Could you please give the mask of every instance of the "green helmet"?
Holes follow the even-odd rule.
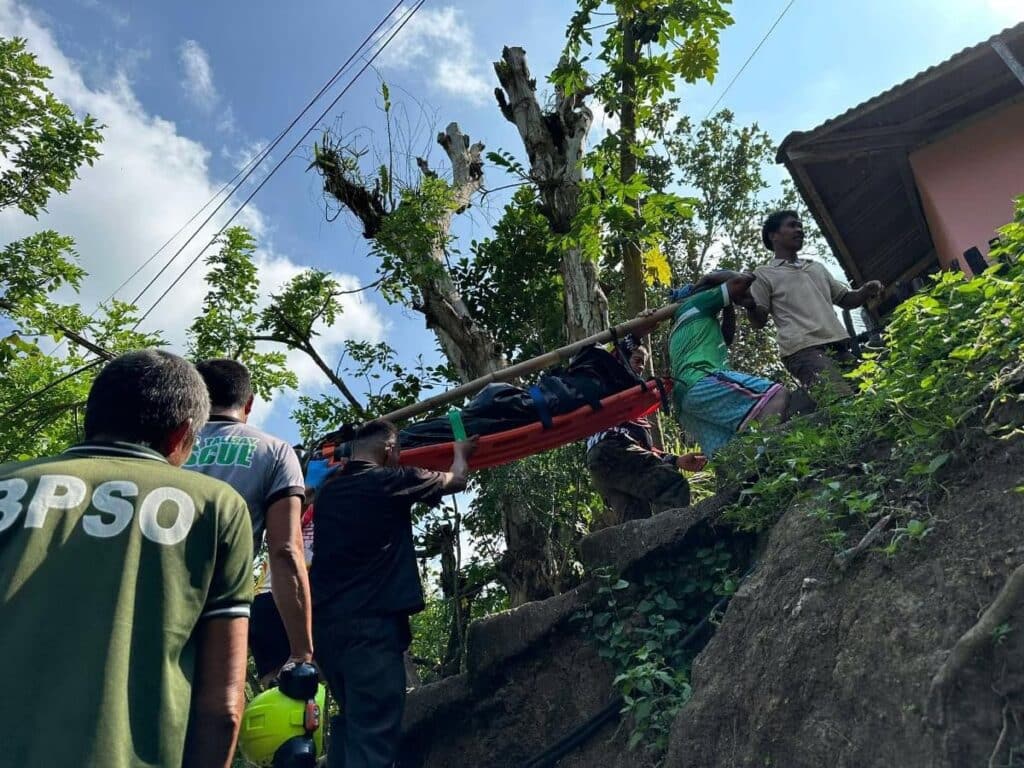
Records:
[[[304,701],[289,697],[278,688],[272,688],[256,696],[248,705],[243,713],[238,744],[243,756],[250,762],[258,766],[272,766],[277,751],[291,739],[312,740],[317,757],[323,755],[326,687],[322,684],[318,684],[314,700]]]

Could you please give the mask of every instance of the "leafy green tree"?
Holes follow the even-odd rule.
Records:
[[[83,162],[91,166],[99,154],[97,147],[101,140],[99,127],[91,116],[78,120],[71,109],[55,97],[46,87],[52,73],[26,50],[26,40],[19,38],[0,38],[0,138],[0,152],[5,158],[4,169],[0,174],[0,209],[16,207],[28,216],[36,217],[44,210],[51,193],[67,193]]]
[[[606,230],[605,241],[612,246],[624,273],[624,307],[628,316],[634,316],[646,307],[646,287],[653,277],[664,276],[659,248],[662,225],[668,219],[688,215],[687,202],[671,194],[654,192],[639,165],[655,144],[653,138],[641,136],[640,127],[649,126],[660,113],[657,108],[681,80],[690,83],[713,78],[717,70],[719,33],[733,21],[725,9],[729,0],[672,0],[663,3],[650,0],[580,0],[579,8],[570,21],[563,57],[551,79],[557,87],[571,94],[593,94],[608,115],[620,116],[620,129],[609,133],[587,160],[595,175],[575,229],[579,237],[592,241]],[[594,17],[600,7],[609,5],[613,23],[604,23],[605,15]],[[603,28],[601,42],[595,46],[591,31]],[[592,59],[596,64],[596,72],[587,67]]]
[[[56,99],[46,86],[51,74],[26,48],[25,39],[0,37],[0,153],[5,159],[0,176],[0,211],[12,207],[33,218],[38,217],[53,193],[67,193],[82,164],[92,164],[99,154],[97,148],[102,139],[94,118],[86,116],[80,122],[69,107]],[[48,230],[5,245],[0,253],[0,309],[15,326],[15,334],[38,335],[48,310],[53,309],[47,295],[64,285],[77,289],[83,274],[76,262],[73,239]],[[7,363],[16,352],[10,337],[0,350],[0,363]],[[13,319],[31,315],[24,329]]]
[[[564,287],[560,272],[560,258],[558,252],[550,247],[550,230],[545,217],[539,212],[535,192],[527,187],[515,193],[489,237],[471,244],[472,259],[463,258],[453,266],[453,276],[467,306],[481,325],[491,334],[502,353],[513,363],[531,358],[567,342],[566,321],[563,306]]]
[[[470,313],[452,278],[450,264],[453,242],[450,230],[454,216],[466,210],[483,185],[482,144],[471,142],[455,122],[436,138],[450,161],[451,181],[442,178],[419,157],[420,180],[405,180],[400,184],[392,177],[393,156],[376,169],[364,169],[360,161],[366,153],[350,141],[327,134],[314,148],[313,167],[322,175],[326,197],[355,217],[362,225],[364,237],[370,241],[372,253],[378,260],[378,291],[388,302],[405,304],[423,316],[448,361],[449,369],[463,382],[502,368],[506,362],[497,350],[493,339]],[[391,118],[390,101],[385,99],[384,117],[390,133]],[[396,203],[394,191],[400,189]]]
[[[4,245],[0,253],[0,311],[8,327],[8,335],[0,341],[0,462],[61,448],[77,435],[80,412],[89,383],[86,377],[67,376],[83,363],[80,347],[62,359],[42,354],[37,339],[70,335],[80,338],[90,322],[77,305],[63,306],[52,300],[51,293],[65,286],[76,290],[85,274],[76,262],[73,239],[49,230]],[[27,216],[38,217],[53,193],[67,193],[82,164],[93,164],[102,137],[94,119],[88,116],[79,121],[69,107],[56,99],[46,86],[51,73],[27,49],[23,38],[0,38],[0,152],[5,160],[0,176],[0,210],[15,208]],[[126,340],[112,322],[91,328],[115,344]],[[124,316],[123,308],[116,308],[120,318]]]
[[[226,230],[219,240],[221,249],[204,260],[211,268],[206,277],[207,291],[200,313],[188,331],[190,357],[197,360],[216,357],[227,357],[245,364],[250,371],[256,393],[264,398],[282,387],[294,388],[298,383],[294,373],[287,369],[285,353],[281,351],[257,352],[254,330],[260,317],[256,307],[259,293],[259,279],[253,258],[256,246],[255,238],[244,228],[236,226]]]

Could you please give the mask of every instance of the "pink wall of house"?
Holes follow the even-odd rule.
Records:
[[[996,229],[1012,220],[1014,212],[1013,200],[1024,193],[1024,102],[1012,105],[913,152],[909,157],[940,264],[945,269],[956,258],[964,272],[970,274],[963,252],[975,245],[985,257],[988,253],[988,241],[994,237]]]

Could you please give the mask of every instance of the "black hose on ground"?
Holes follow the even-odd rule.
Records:
[[[585,743],[603,727],[605,723],[620,715],[624,699],[620,696],[616,696],[603,708],[585,722],[539,754],[522,764],[520,768],[553,768],[559,760]],[[724,608],[732,596],[726,594],[715,604],[711,610],[681,641],[681,647],[685,648],[705,629],[715,615]],[[741,579],[741,584],[753,571],[757,563],[752,563]]]
[[[603,708],[588,720],[543,752],[523,764],[521,768],[551,768],[564,756],[581,746],[600,730],[606,722],[618,717],[624,702],[621,696],[616,696]]]

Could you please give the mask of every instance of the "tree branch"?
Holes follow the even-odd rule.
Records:
[[[502,88],[494,90],[502,115],[518,129],[530,162],[530,179],[536,184],[540,198],[540,210],[557,236],[569,233],[579,209],[580,185],[582,181],[582,158],[593,115],[583,100],[583,94],[566,95],[562,89],[556,89],[556,106],[551,112],[542,112],[536,93],[536,81],[530,75],[524,49],[517,47],[504,47],[500,61],[493,64]],[[581,339],[603,330],[608,324],[607,300],[600,286],[596,265],[577,248],[566,249],[562,259],[561,270],[565,296],[566,324],[570,340]]]
[[[365,418],[367,414],[363,406],[336,372],[329,367],[313,346],[309,340],[298,337],[292,338],[283,337],[275,334],[269,335],[259,335],[251,337],[254,342],[259,341],[275,342],[301,351],[311,358],[314,362],[349,403],[361,418]],[[275,313],[288,330],[293,332],[296,330],[286,317],[274,309]]]
[[[361,418],[365,418],[367,414],[363,406],[357,399],[340,377],[327,364],[308,341],[305,345],[298,347],[301,351],[305,352],[328,378],[331,382],[342,394]]]
[[[835,555],[833,559],[834,564],[841,570],[846,570],[852,562],[875,543],[882,535],[891,523],[894,515],[890,513],[879,519],[865,535],[858,544]]]

